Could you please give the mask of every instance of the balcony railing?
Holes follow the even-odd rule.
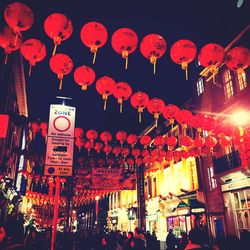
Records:
[[[238,151],[233,151],[233,152],[224,156],[217,158],[213,158],[214,169],[214,173],[217,174],[223,173],[223,172],[231,170],[237,168],[241,165],[240,157],[239,156]]]

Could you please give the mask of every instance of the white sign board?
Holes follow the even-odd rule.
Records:
[[[46,152],[45,169],[45,175],[64,176],[71,176],[72,174],[73,157],[74,141],[75,117],[75,108],[70,106],[52,104],[50,107],[50,113],[48,135]]]

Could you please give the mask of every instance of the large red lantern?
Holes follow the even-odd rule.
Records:
[[[72,23],[70,19],[63,14],[59,13],[53,13],[47,17],[44,23],[44,28],[47,35],[52,39],[53,39],[55,46],[54,44],[54,49],[52,55],[55,55],[57,47],[57,46],[61,44],[61,42],[66,40],[72,35],[73,29]]]
[[[176,118],[177,122],[184,126],[186,128],[187,125],[191,125],[192,123],[193,118],[193,114],[188,110],[183,110],[179,111],[175,116],[175,120]]]
[[[151,64],[155,65],[154,66],[154,75],[156,71],[156,65],[157,59],[161,58],[164,54],[166,50],[166,43],[165,39],[161,36],[157,34],[149,34],[143,38],[140,44],[140,50],[143,56],[149,59]]]
[[[120,113],[122,113],[122,107],[123,101],[128,100],[132,93],[132,88],[125,82],[118,82],[118,83],[114,85],[113,89],[113,93],[114,97],[118,99],[118,103],[120,104]]]
[[[237,74],[242,74],[242,73],[249,65],[250,59],[250,50],[246,48],[242,47],[235,47],[226,55],[225,60],[226,66],[230,69],[237,72]]]
[[[145,148],[149,145],[151,141],[151,137],[148,135],[142,135],[140,139],[140,143],[143,147],[144,145],[144,149]]]
[[[175,42],[172,46],[170,52],[170,56],[173,61],[177,64],[180,64],[182,68],[182,69],[186,71],[186,81],[188,78],[188,73],[187,68],[188,70],[188,64],[194,60],[196,56],[197,51],[196,46],[192,41],[184,39],[183,39]]]
[[[36,39],[27,39],[21,46],[21,50],[20,48],[21,53],[27,61],[29,61],[30,66],[29,70],[29,74],[30,76],[31,72],[32,67],[36,65],[36,63],[41,61],[45,58],[46,54],[46,46],[40,41]]]
[[[206,122],[206,117],[202,114],[197,114],[193,116],[193,121],[192,119],[191,125],[192,127],[197,128],[197,132],[200,133],[202,129],[203,129]]]
[[[81,40],[85,46],[89,47],[91,52],[94,53],[93,62],[94,65],[96,57],[97,50],[103,46],[104,46],[107,41],[108,37],[108,33],[106,27],[102,24],[98,22],[88,22],[81,28],[81,32],[80,34]]]
[[[100,134],[100,138],[105,144],[106,145],[112,140],[112,136],[110,132],[105,131]]]
[[[56,55],[52,56],[49,63],[50,63],[50,67],[52,71],[56,74],[57,74],[58,79],[60,79],[59,89],[61,90],[62,88],[62,82],[64,75],[66,75],[70,73],[73,67],[73,63],[71,59],[68,55],[62,54],[54,54]]]
[[[16,45],[18,36],[19,35],[21,31],[25,31],[29,29],[30,29],[33,24],[34,20],[34,16],[32,10],[26,5],[22,3],[18,2],[16,2],[9,4],[5,9],[4,13],[4,17],[6,22],[12,29],[16,35],[16,39],[14,41],[14,45]]]
[[[132,106],[138,110],[139,117],[139,121],[141,124],[141,114],[143,111],[143,109],[147,107],[149,100],[149,98],[147,94],[143,92],[139,92],[141,91],[135,93],[131,96],[130,101]]]
[[[126,132],[121,130],[122,131],[118,131],[116,134],[116,138],[120,143],[122,147],[124,141],[126,141],[127,137],[127,133]]]
[[[204,146],[205,142],[205,139],[203,137],[199,136],[197,136],[194,140],[194,146],[198,148],[199,149],[200,149]]]
[[[179,107],[175,106],[177,105],[170,104],[168,105],[166,105],[163,112],[163,117],[168,120],[169,120],[170,124],[173,125],[174,123],[174,119],[176,115],[180,110]]]
[[[95,72],[92,68],[83,65],[83,66],[78,67],[74,72],[74,78],[75,82],[79,85],[81,85],[82,90],[87,90],[87,87],[92,84],[95,80],[96,74],[95,76]]]
[[[21,45],[22,41],[21,37],[19,35],[17,38],[17,42],[15,43],[16,36],[12,29],[10,27],[6,26],[0,31],[0,48],[1,46],[4,50],[6,56],[5,59],[5,64],[7,64],[8,56],[11,52],[19,49]]]
[[[190,137],[186,135],[182,137],[181,142],[181,146],[189,147],[193,145],[193,139]]]
[[[104,101],[104,110],[106,110],[106,108],[108,96],[112,94],[115,83],[115,82],[112,78],[107,76],[104,76],[100,78],[96,81],[96,89],[99,94],[101,94]]]
[[[208,68],[208,72],[211,72],[212,74],[213,79],[215,78],[213,77],[217,74],[218,70],[217,66],[223,62],[224,57],[225,53],[224,49],[221,45],[213,43],[209,43],[202,47],[198,55],[198,59],[200,63],[203,67]],[[207,71],[206,70],[205,68],[203,72]]]
[[[122,59],[123,57],[126,61],[125,68],[126,70],[128,66],[128,55],[132,53],[136,50],[138,42],[138,38],[136,33],[131,29],[127,28],[120,28],[114,32],[111,39],[111,43],[113,48],[117,53],[122,55]]]
[[[149,112],[150,113],[154,115],[156,127],[158,126],[158,122],[159,116],[164,110],[165,106],[165,104],[163,100],[156,98],[154,98],[150,100],[147,106],[147,108]]]
[[[207,136],[205,139],[205,146],[209,149],[213,148],[217,143],[217,139],[215,137],[211,136]]]

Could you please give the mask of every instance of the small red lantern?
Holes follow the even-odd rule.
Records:
[[[204,115],[200,114],[196,114],[195,116],[194,114],[191,124],[192,127],[197,128],[198,133],[200,133],[206,122],[206,117]]]
[[[127,140],[128,144],[130,144],[133,149],[134,145],[138,142],[138,136],[134,134],[130,134],[129,136],[128,134]]]
[[[182,150],[180,151],[181,155],[182,158],[187,159],[189,156],[190,158],[190,156],[189,152],[185,150]]]
[[[85,146],[85,140],[81,137],[76,137],[75,141],[75,145],[78,147],[79,151],[80,151],[83,146]],[[87,146],[88,148],[88,143]]]
[[[224,136],[226,135],[222,136],[221,137],[219,141],[221,145],[221,146],[226,147],[231,145],[231,140],[229,136]]]
[[[58,79],[60,79],[59,90],[63,89],[62,88],[62,82],[64,75],[66,75],[70,73],[73,67],[73,63],[71,59],[68,55],[62,54],[55,54],[55,55],[51,57],[50,62],[49,62],[51,70],[56,74],[57,74]]]
[[[156,127],[158,126],[158,122],[159,116],[164,110],[165,106],[165,104],[163,100],[156,98],[154,98],[150,100],[147,106],[147,108],[149,112],[150,113],[154,115]]]
[[[140,157],[140,149],[136,148],[133,148],[132,150],[132,154],[136,159],[139,155]]]
[[[214,80],[214,76],[217,74],[218,70],[217,65],[222,63],[224,58],[225,53],[224,49],[221,45],[213,43],[209,43],[202,47],[198,55],[198,59],[200,63],[203,67],[210,69],[208,70],[213,74],[213,78]]]
[[[105,144],[106,145],[112,140],[112,136],[110,132],[105,131],[100,134],[100,138]]]
[[[249,49],[242,47],[235,47],[226,55],[225,60],[226,66],[230,69],[237,72],[237,74],[242,74],[242,73],[249,65],[250,52]]]
[[[103,151],[104,151],[106,155],[106,159],[107,158],[109,154],[112,150],[112,147],[108,144],[104,146]]]
[[[157,34],[149,34],[143,38],[140,44],[140,50],[143,56],[149,59],[151,64],[155,65],[154,66],[154,75],[156,71],[156,65],[157,59],[161,58],[164,54],[166,50],[166,42],[163,37]]]
[[[166,105],[163,112],[163,117],[168,120],[169,119],[170,124],[173,125],[174,123],[174,119],[176,115],[180,110],[179,107],[175,106],[177,105],[170,104],[168,105]]]
[[[166,137],[165,141],[170,151],[173,150],[174,146],[175,147],[177,143],[177,138],[174,136],[168,136],[170,137]]]
[[[113,150],[112,151],[113,155],[114,154],[117,158],[118,156],[121,152],[121,147],[117,146],[114,146]]]
[[[103,144],[100,142],[96,142],[94,146],[94,148],[98,154],[102,151],[103,147]]]
[[[75,82],[79,85],[81,85],[82,90],[87,90],[87,87],[92,84],[95,80],[96,75],[94,70],[92,68],[83,65],[83,66],[78,67],[74,72],[74,78]]]
[[[101,94],[104,101],[104,110],[106,110],[106,105],[108,97],[108,96],[112,94],[113,89],[115,85],[115,82],[111,77],[106,76],[99,78],[96,82],[96,89],[99,94]]]
[[[204,146],[205,142],[205,139],[200,136],[197,136],[194,140],[194,146],[200,149]]]
[[[37,122],[35,121],[31,123],[31,129],[33,137],[35,138],[37,133],[40,131],[40,124]]]
[[[139,117],[139,121],[141,124],[141,114],[143,111],[143,109],[147,107],[149,100],[149,98],[147,94],[143,92],[139,92],[141,91],[135,93],[131,96],[130,101],[132,106],[138,110]]]
[[[16,38],[16,36],[12,29],[10,27],[6,26],[0,31],[0,48],[1,46],[4,50],[6,56],[5,59],[5,64],[7,64],[8,56],[11,52],[19,49],[21,45],[22,41],[21,37],[19,36]],[[15,44],[15,38],[16,40],[17,38],[17,42]]]
[[[113,89],[113,93],[114,97],[118,99],[118,103],[120,104],[120,113],[122,113],[122,105],[124,100],[128,100],[132,93],[132,88],[125,82],[118,82],[118,83],[114,85]]]
[[[143,147],[144,145],[144,149],[145,148],[149,145],[151,141],[151,137],[147,135],[142,135],[140,139],[140,143]]]
[[[122,154],[125,159],[126,157],[126,156],[130,154],[130,149],[128,147],[124,147],[121,151],[121,155]]]
[[[29,70],[29,74],[30,76],[31,72],[32,67],[36,65],[36,63],[42,61],[46,56],[46,46],[40,41],[36,39],[28,39],[21,45],[21,49],[20,50],[25,59],[29,61],[30,66]]]
[[[22,3],[18,2],[16,2],[9,4],[5,9],[4,13],[4,17],[6,22],[12,29],[16,35],[16,39],[14,41],[14,45],[18,44],[17,43],[17,39],[20,34],[21,31],[25,31],[29,29],[30,29],[33,24],[34,20],[34,16],[32,10],[26,5]]]
[[[97,131],[92,129],[90,131],[89,129],[86,133],[87,140],[88,138],[93,145],[94,140],[97,139],[98,135]]]
[[[123,57],[126,61],[125,68],[126,70],[128,66],[128,55],[132,53],[136,50],[138,42],[138,38],[136,33],[131,29],[127,28],[120,28],[114,32],[111,39],[111,43],[113,48],[117,53],[122,55],[122,59]]]
[[[116,138],[120,143],[122,147],[124,141],[126,141],[127,137],[127,133],[126,132],[121,130],[122,131],[118,131],[116,134]]]
[[[141,152],[142,157],[148,157],[150,154],[149,150],[145,149]]]
[[[193,139],[191,137],[187,136],[183,136],[181,140],[181,145],[187,147],[189,147],[193,145]]]
[[[197,51],[196,46],[192,41],[184,39],[177,41],[172,45],[170,52],[170,56],[173,61],[177,64],[180,64],[182,68],[182,69],[186,71],[186,80],[188,80],[188,73],[187,68],[188,70],[188,64],[194,60],[196,56]]]
[[[108,33],[106,27],[102,24],[98,22],[88,22],[81,28],[81,32],[80,34],[81,40],[85,46],[89,47],[91,52],[94,53],[93,61],[93,65],[95,63],[96,55],[98,48],[100,48],[104,46],[107,41],[108,37]]]
[[[82,137],[84,134],[84,132],[82,128],[75,128],[75,130],[74,134],[75,138],[80,137]]]
[[[176,150],[173,152],[173,157],[174,161],[178,162],[180,160],[181,156],[181,152]]]
[[[89,153],[93,147],[93,143],[90,141],[86,141],[84,145],[84,146],[88,152],[88,156],[89,154]]]
[[[53,13],[47,17],[44,23],[44,28],[47,35],[52,39],[53,39],[55,46],[54,44],[54,49],[52,55],[55,55],[57,47],[57,46],[61,44],[61,42],[66,40],[72,35],[73,29],[72,23],[70,19],[67,18],[64,14],[58,13]]]
[[[154,138],[154,144],[156,147],[160,147],[164,145],[165,144],[165,140],[163,136],[158,136]]]

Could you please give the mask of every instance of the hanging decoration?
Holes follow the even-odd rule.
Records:
[[[121,130],[122,131],[118,131],[116,134],[116,139],[120,142],[121,148],[124,142],[125,140],[126,142],[127,137],[127,133],[125,131]]]
[[[169,122],[171,126],[171,132],[173,132],[174,119],[175,119],[176,114],[180,111],[179,107],[175,106],[177,105],[170,104],[168,105],[166,105],[163,111],[163,117],[168,120],[169,120]]]
[[[100,78],[96,81],[96,89],[98,93],[102,95],[102,99],[104,100],[104,110],[106,110],[107,104],[108,96],[112,94],[113,90],[114,87],[116,83],[115,82],[112,78],[107,76],[104,76]]]
[[[143,92],[139,92],[141,91],[135,93],[131,96],[130,101],[132,106],[138,110],[139,117],[139,121],[141,124],[141,113],[142,113],[144,108],[146,108],[149,102],[149,98],[147,94]]]
[[[105,45],[107,41],[108,37],[108,33],[106,27],[102,24],[98,22],[88,22],[81,28],[81,32],[80,35],[82,43],[86,46],[89,47],[91,52],[94,53],[93,62],[94,65],[96,58],[97,50]]]
[[[138,37],[136,33],[132,29],[126,28],[120,28],[113,33],[111,40],[111,44],[113,48],[117,53],[122,55],[122,58],[126,60],[125,67],[126,70],[128,66],[128,56],[136,50],[138,42]]]
[[[230,69],[234,71],[239,75],[241,75],[245,69],[249,66],[250,56],[250,50],[246,48],[242,47],[235,47],[226,55],[225,60],[226,66]]]
[[[29,39],[22,43],[20,51],[24,58],[28,61],[30,66],[29,69],[29,77],[31,74],[32,67],[34,67],[35,66],[37,62],[41,62],[46,56],[46,47],[40,40],[34,39]]]
[[[77,84],[80,85],[82,90],[87,90],[87,87],[92,84],[95,80],[96,75],[94,70],[92,68],[83,65],[75,69],[74,74],[74,79]]]
[[[60,79],[59,90],[63,89],[62,88],[62,82],[64,75],[66,75],[70,73],[73,67],[73,63],[71,59],[68,55],[64,54],[55,54],[55,55],[51,57],[50,62],[49,62],[51,70],[56,74],[57,74],[58,79]]]
[[[93,146],[94,139],[95,141],[98,137],[98,134],[96,130],[92,129],[91,129],[87,131],[86,134],[86,138],[89,139]]]
[[[158,121],[160,114],[164,111],[165,105],[164,101],[160,99],[156,98],[154,98],[150,100],[147,106],[147,108],[149,112],[150,113],[154,115],[155,121],[155,125],[157,128],[158,124]]]
[[[54,47],[52,55],[55,55],[57,47],[57,46],[61,44],[61,42],[67,40],[72,35],[73,31],[73,26],[71,20],[63,14],[59,13],[54,13],[50,15],[45,19],[44,26],[45,33],[54,41]]]
[[[120,105],[120,113],[122,113],[122,107],[123,101],[128,100],[132,93],[132,90],[130,86],[125,82],[118,82],[118,83],[114,85],[113,89],[113,93],[114,97],[118,100],[118,102]]]
[[[144,148],[148,148],[146,147],[150,144],[152,139],[151,138],[149,135],[142,135],[140,138],[140,143]]]
[[[157,34],[149,34],[143,38],[140,44],[140,50],[143,56],[149,59],[151,64],[155,65],[154,66],[154,75],[156,72],[156,67],[157,59],[161,58],[164,54],[166,50],[166,43],[165,39],[161,36]]]
[[[21,37],[18,34],[17,38],[15,34],[13,31],[10,27],[6,26],[1,29],[0,32],[0,48],[1,46],[4,50],[5,56],[5,64],[7,64],[8,58],[8,56],[11,52],[19,49],[21,45],[22,41]],[[16,38],[18,40],[15,42]]]
[[[184,137],[186,134],[187,125],[190,125],[192,122],[193,117],[192,113],[188,110],[182,109],[184,110],[180,110],[175,116],[175,120],[176,119],[178,123],[182,125],[183,133]]]
[[[100,134],[100,138],[104,143],[106,145],[112,140],[112,136],[110,132],[105,131]]]
[[[196,56],[197,51],[196,46],[192,41],[184,39],[183,39],[175,42],[172,46],[170,52],[170,56],[173,61],[177,64],[180,64],[182,68],[182,69],[186,71],[186,80],[188,80],[188,64],[194,60]]]
[[[26,5],[20,2],[15,2],[10,4],[5,8],[4,15],[5,20],[9,27],[11,27],[15,34],[15,37],[13,45],[16,46],[17,44],[18,37],[21,36],[21,32],[30,29],[33,24],[34,20],[34,16],[32,10]]]
[[[131,146],[133,149],[135,145],[138,141],[138,139],[137,135],[133,134],[129,134],[127,138],[127,142],[130,146],[131,144]]]

